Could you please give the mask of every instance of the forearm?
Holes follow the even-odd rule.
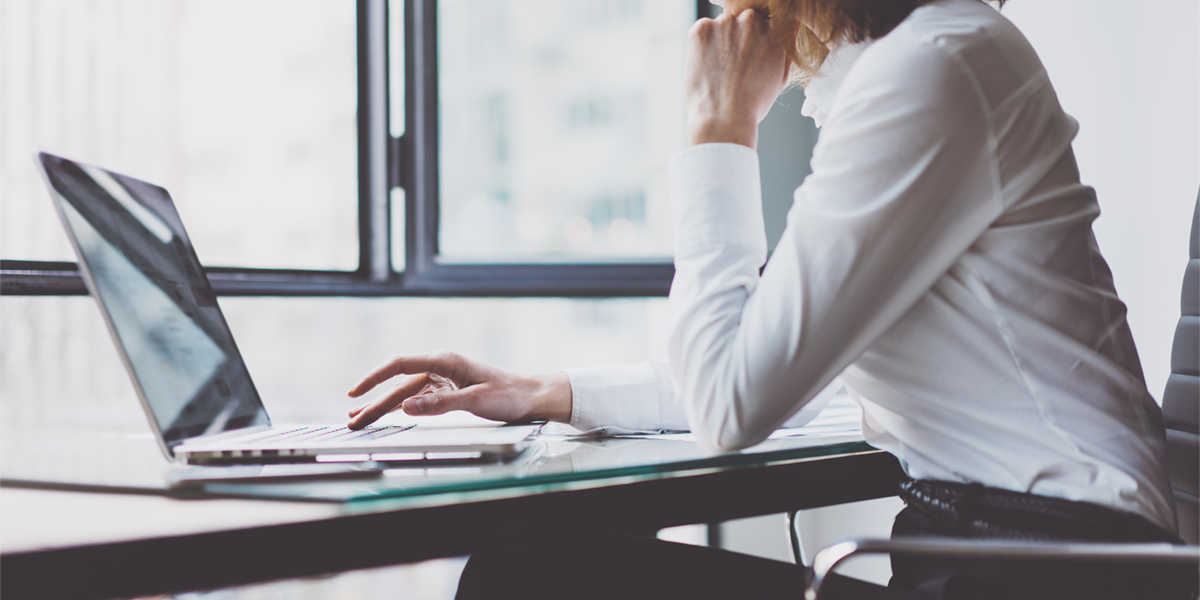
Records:
[[[668,362],[646,362],[641,364],[597,367],[567,370],[573,395],[578,401],[572,405],[572,413],[567,422],[578,429],[586,431],[604,427],[613,427],[629,430],[651,430],[684,431],[690,430],[684,403]],[[812,420],[829,402],[833,395],[842,385],[836,379],[799,411],[789,417],[784,426],[799,427]]]
[[[614,427],[630,430],[688,430],[687,420],[675,389],[675,385],[668,364],[645,362],[640,364],[593,367],[566,370],[571,382],[573,400],[570,424],[578,429],[586,431],[604,427]]]

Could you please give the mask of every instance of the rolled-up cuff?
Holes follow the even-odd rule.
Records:
[[[692,146],[672,158],[669,167],[672,208],[675,224],[675,257],[685,257],[695,252],[716,246],[737,245],[749,247],[765,261],[767,248],[761,201],[761,186],[758,157],[756,151],[740,144],[715,143]]]
[[[656,430],[664,428],[660,418],[657,375],[650,363],[566,369],[572,388],[572,412],[570,425],[583,431],[609,426],[632,430]]]

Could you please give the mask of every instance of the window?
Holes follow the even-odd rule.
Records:
[[[309,1],[186,1],[148,4],[123,1],[99,3],[17,1],[4,4],[2,99],[3,139],[0,257],[22,260],[22,270],[48,270],[54,276],[40,280],[15,273],[5,260],[5,289],[30,283],[32,292],[60,292],[52,283],[75,270],[73,265],[29,261],[70,261],[74,258],[28,152],[34,147],[102,164],[164,185],[171,191],[205,262],[245,269],[353,270],[357,267],[356,14],[354,4]]]
[[[5,140],[0,166],[3,189],[0,290],[5,295],[74,295],[86,293],[61,230],[25,152],[36,145],[163,184],[171,190],[203,259],[218,295],[665,296],[673,272],[664,162],[685,141],[679,79],[684,33],[705,0],[361,0],[350,2],[255,0],[251,2],[182,0],[150,6],[125,2],[86,4],[28,1],[5,3],[3,95]]]
[[[663,165],[683,136],[681,99],[661,80],[682,63],[680,42],[697,6],[674,0],[208,0],[77,2],[69,0],[4,0],[0,5],[0,263],[0,417],[6,476],[17,477],[56,460],[47,429],[127,435],[146,431],[130,383],[102,321],[79,276],[64,234],[27,152],[36,145],[165,184],[171,190],[204,262],[223,309],[269,410],[280,421],[324,422],[348,409],[345,386],[388,354],[448,348],[522,372],[665,358],[671,233],[664,220]],[[799,94],[793,92],[763,128],[759,146],[776,148],[763,164],[768,233],[775,240],[816,131],[799,114]],[[551,104],[537,105],[473,65],[446,64],[457,43],[464,64],[478,57],[475,37],[502,45],[506,54],[488,59],[528,86],[554,87]],[[566,152],[581,153],[573,174],[549,173],[553,188],[531,190],[526,180],[546,174],[524,166]],[[63,462],[90,474],[118,468],[157,470],[162,462],[155,449],[137,465],[101,456]],[[471,239],[471,200],[490,193],[497,239]],[[550,19],[535,27],[537,47],[521,42],[531,10],[550,7]],[[524,110],[544,114],[549,131],[530,132]],[[505,298],[365,298],[361,296],[510,296]],[[562,80],[597,71],[595,81]],[[644,53],[656,64],[631,64]],[[620,45],[611,56],[596,50]]]
[[[607,296],[666,295],[673,272],[665,177],[665,159],[684,142],[682,97],[677,96],[684,35],[701,3],[680,0],[574,0],[557,2],[466,0],[410,0],[405,6],[405,134],[392,145],[399,157],[396,171],[404,190],[405,258],[402,287],[412,292],[444,295]]]
[[[672,236],[666,180],[666,158],[684,148],[685,130],[682,70],[686,32],[695,16],[695,4],[689,0],[580,0],[539,3],[507,0],[439,0],[438,5],[438,67],[439,255],[447,260],[484,262],[639,258],[670,259]]]

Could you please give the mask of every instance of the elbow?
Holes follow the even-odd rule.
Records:
[[[764,423],[762,405],[759,391],[749,384],[745,357],[736,338],[736,331],[726,330],[719,334],[713,333],[704,340],[686,339],[674,332],[671,362],[683,401],[689,427],[697,443],[706,450],[712,452],[730,452],[744,449],[762,442],[774,428]]]
[[[712,398],[706,398],[710,401],[701,403],[691,420],[692,433],[700,446],[709,452],[730,452],[742,450],[761,443],[770,432],[763,433],[750,425],[738,409],[740,404],[736,401],[714,402]]]
[[[701,447],[710,452],[718,453],[739,451],[760,444],[766,437],[757,435],[735,427],[724,427],[712,429],[702,426],[693,430],[693,434]]]
[[[696,432],[696,438],[699,444],[707,451],[716,453],[735,452],[754,446],[762,442],[763,438],[748,435],[740,431],[725,431],[707,435]]]

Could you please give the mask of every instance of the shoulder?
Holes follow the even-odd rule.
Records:
[[[847,127],[854,129],[891,122],[906,128],[924,128],[931,132],[940,129],[957,130],[968,122],[984,126],[988,120],[987,105],[976,76],[959,55],[932,40],[895,31],[866,49],[843,80],[834,108],[829,117],[827,127]]]
[[[954,104],[972,101],[981,103],[984,110],[990,113],[1030,81],[1044,78],[1044,70],[1034,50],[1018,29],[994,8],[981,0],[937,0],[916,10],[892,32],[877,41],[864,53],[846,81],[848,86],[879,86],[901,96],[935,104]]]

